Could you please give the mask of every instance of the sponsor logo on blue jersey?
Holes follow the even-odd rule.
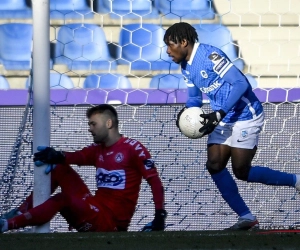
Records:
[[[224,58],[218,63],[218,64],[214,66],[214,71],[218,73],[228,64],[228,60]]]
[[[217,52],[213,52],[209,55],[209,59],[212,61],[218,61],[222,58],[221,57]]]
[[[211,85],[208,87],[202,87],[201,86],[200,91],[204,93],[208,93],[212,91],[213,91],[221,86],[221,84],[217,81],[215,82]]]
[[[200,73],[202,77],[206,79],[207,77],[208,79],[208,75],[205,70],[201,70]]]

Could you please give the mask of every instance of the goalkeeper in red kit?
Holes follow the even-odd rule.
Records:
[[[102,232],[127,231],[136,207],[142,179],[146,180],[151,187],[155,210],[154,220],[144,227],[142,231],[152,231],[165,230],[165,219],[167,214],[164,208],[164,190],[155,165],[148,151],[139,141],[125,137],[119,133],[117,112],[113,106],[106,104],[102,104],[88,109],[86,114],[88,119],[89,131],[93,137],[95,143],[76,152],[61,152],[49,147],[38,147],[38,152],[34,154],[34,161],[36,166],[47,164],[46,174],[51,173],[51,191],[54,192],[57,187],[61,186],[61,192],[51,196],[48,200],[38,206],[32,207],[32,194],[17,208],[1,216],[0,223],[0,232],[31,226],[41,225],[49,221],[59,212],[66,220],[70,226],[80,232]],[[81,166],[95,166],[97,190],[93,196],[84,182],[70,164],[75,164]]]

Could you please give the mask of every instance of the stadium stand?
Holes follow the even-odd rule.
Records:
[[[149,88],[160,89],[173,89],[171,88],[178,89],[183,89],[187,88],[187,87],[182,74],[159,74],[154,76],[153,76],[150,82],[149,87]]]
[[[235,0],[228,1],[214,0],[214,5],[223,24],[229,28],[233,38],[237,43],[239,47],[246,65],[244,72],[259,77],[259,87],[265,87],[269,88],[274,87],[291,87],[300,86],[299,79],[300,58],[295,53],[299,48],[300,32],[299,27],[299,20],[300,6],[298,1],[291,1],[287,2],[282,0],[269,2],[256,0],[239,1]]]
[[[10,87],[10,86],[7,80],[4,76],[0,76],[0,88],[1,90],[5,89],[9,89]]]
[[[175,0],[171,1],[167,0],[154,0],[155,6],[164,16],[166,18],[171,19],[175,19],[179,17],[181,17],[185,19],[213,19],[215,16],[215,12],[211,4],[211,1],[201,0],[184,0],[186,1],[179,0]]]
[[[147,48],[154,45],[142,45],[135,43],[127,43],[121,50],[124,32],[126,37],[135,38],[135,33],[142,34],[147,33],[147,29],[137,30],[126,29],[126,24],[141,23],[145,26],[149,23],[154,24],[165,29],[175,22],[185,21],[195,25],[200,33],[200,41],[210,38],[201,36],[201,29],[207,25],[219,26],[221,30],[211,32],[210,35],[221,33],[227,34],[228,43],[219,45],[225,52],[231,54],[226,50],[228,46],[238,57],[233,56],[235,64],[245,73],[254,77],[259,87],[299,87],[299,74],[300,60],[296,53],[300,41],[299,22],[300,5],[295,1],[290,1],[288,5],[284,0],[269,3],[258,0],[247,0],[243,3],[238,0],[225,1],[221,0],[208,1],[200,0],[195,0],[188,4],[184,1],[176,0],[172,1],[164,0],[156,0],[152,1],[144,0],[126,1],[116,0],[112,1],[106,0],[102,1],[98,0],[89,1],[83,0],[68,0],[64,1],[50,0],[51,27],[54,59],[54,68],[59,72],[74,76],[80,71],[89,71],[82,74],[108,72],[126,75],[131,74],[131,82],[134,87],[148,86],[152,76],[159,74],[180,73],[179,68],[170,63],[164,52],[164,43],[154,48],[155,52],[161,49],[162,56],[154,57],[155,53],[151,55],[154,59],[148,60],[144,55],[148,55]],[[68,52],[75,43],[75,47],[81,47],[75,42],[66,44],[57,37],[60,27],[68,23],[79,23],[77,22],[90,23],[102,28],[107,39],[104,54],[110,52],[109,59],[98,60],[91,56],[87,59],[80,55]],[[27,52],[26,61],[20,60],[21,55],[18,51],[16,56],[6,52],[8,47],[13,46],[14,42],[3,38],[3,31],[1,31],[0,52],[0,74],[7,76],[11,88],[18,88],[24,84],[31,68],[31,57],[27,57],[31,52]],[[32,13],[28,0],[1,0],[0,5],[0,20],[1,24],[15,22],[26,24],[32,23],[32,16],[19,16],[18,12],[25,10]],[[199,14],[194,8],[214,14],[213,19],[205,19],[201,13],[196,20],[192,17]],[[119,12],[119,19],[115,19],[112,12]],[[151,15],[145,16],[150,7],[152,11]],[[218,36],[214,41],[215,45],[220,41]],[[133,50],[138,52],[132,55],[128,54]],[[158,13],[158,17],[151,18],[150,16]],[[104,13],[98,13],[99,9],[107,11]],[[20,47],[28,42],[16,44]],[[118,66],[115,62],[113,57],[118,59]],[[25,42],[29,33],[25,33]],[[22,64],[21,69],[15,70],[16,65],[19,69]],[[14,20],[22,17],[24,20]],[[141,70],[140,65],[147,70]],[[95,45],[89,45],[90,49]],[[79,49],[83,52],[83,46]],[[89,72],[95,70],[100,72]],[[19,36],[18,41],[22,40]],[[183,13],[187,11],[187,15]]]
[[[64,1],[58,0],[50,0],[50,18],[53,19],[88,19],[93,18],[94,15],[91,9],[88,5],[86,0],[62,0]]]
[[[246,0],[242,1],[238,0],[225,1],[221,0],[213,0],[214,6],[223,25],[228,26],[252,26],[256,27],[265,26],[280,26],[295,25],[299,24],[299,18],[300,8],[299,1],[288,1],[280,0],[272,1],[250,0]]]
[[[58,73],[53,72],[51,73],[50,74],[50,88],[57,89],[70,89],[74,88],[74,85],[71,79],[66,75]],[[28,88],[30,83],[30,80],[33,79],[29,76],[25,84],[25,88]]]
[[[118,64],[125,64],[130,65],[131,70],[143,70],[147,71],[154,70],[177,70],[179,66],[171,61],[166,52],[166,48],[163,39],[164,34],[165,30],[162,27],[155,24],[145,23],[139,24],[135,23],[133,24],[124,25],[120,32],[119,45],[122,49],[119,53],[120,57],[118,60]]]
[[[96,11],[97,12],[102,14],[109,13],[110,17],[114,19],[116,18],[120,18],[121,17],[127,19],[138,19],[142,17],[145,18],[158,18],[159,16],[158,10],[153,6],[151,1],[147,0],[138,0],[132,1],[116,0],[112,1],[106,0],[97,0]]]
[[[86,24],[75,23],[71,24],[63,25],[59,30],[57,40],[55,46],[55,52],[53,60],[54,64],[54,68],[58,65],[66,65],[69,70],[83,70],[87,71],[96,70],[108,70],[116,68],[116,61],[111,58],[108,48],[107,42],[102,28],[96,25],[92,24]]]
[[[8,23],[0,25],[0,61],[6,70],[15,70],[13,71],[22,70],[30,70],[31,66],[32,38],[33,33],[32,24],[16,23]]]
[[[243,60],[239,57],[238,48],[234,43],[231,37],[231,35],[230,30],[226,27],[222,25],[216,24],[202,24],[198,25],[194,25],[198,34],[199,40],[199,42],[212,45],[217,47],[224,51],[230,59],[235,65],[238,68],[242,71],[245,65],[244,64]]]
[[[32,9],[26,4],[26,0],[1,0],[0,3],[0,19],[25,19],[32,18]]]
[[[128,88],[132,88],[132,86],[128,78],[120,74],[94,74],[87,76],[84,82],[83,87],[84,88],[96,88],[113,89],[124,88],[124,89]]]

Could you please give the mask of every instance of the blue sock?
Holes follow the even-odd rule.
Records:
[[[238,188],[236,183],[231,175],[227,169],[226,168],[220,172],[216,174],[211,175],[212,178],[220,192],[223,198],[228,204],[234,212],[235,212],[240,216],[246,215],[247,214],[251,212],[240,195],[238,191]]]
[[[247,181],[249,182],[264,183],[262,184],[281,186],[289,186],[294,187],[296,182],[296,176],[297,175],[288,173],[270,169],[270,168],[258,166],[252,166],[249,172],[248,179]]]

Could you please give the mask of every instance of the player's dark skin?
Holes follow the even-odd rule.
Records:
[[[252,160],[255,155],[257,149],[256,145],[253,149],[236,148],[225,145],[215,144],[209,144],[208,146],[207,153],[208,157],[207,158],[206,166],[210,174],[215,174],[220,172],[225,169],[227,165],[230,158],[231,158],[233,172],[237,179],[246,181],[251,167]],[[183,60],[188,61],[191,56],[194,44],[190,42],[183,38],[182,42],[175,42],[171,40],[165,41],[167,46],[167,53],[172,59],[175,63],[180,64]]]

